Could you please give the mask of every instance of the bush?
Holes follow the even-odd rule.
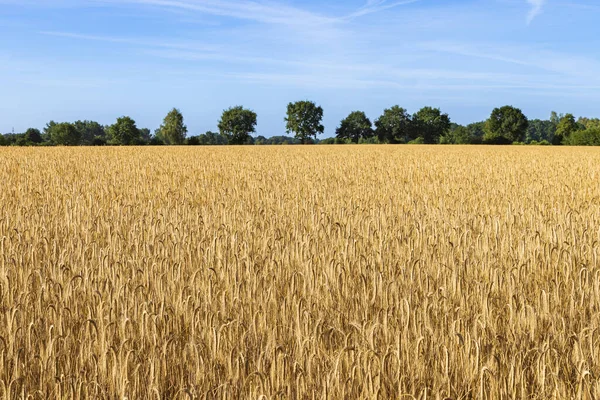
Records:
[[[546,140],[542,140],[538,142],[539,141],[533,140],[530,143],[529,141],[529,145],[536,145],[547,146],[552,144],[550,142]]]
[[[103,146],[107,144],[106,140],[104,138],[98,137],[96,137],[92,140],[91,145],[94,146]]]
[[[327,139],[320,140],[319,144],[329,145],[330,144],[335,144],[335,138],[325,138]]]
[[[566,140],[566,144],[574,146],[600,146],[600,128],[592,128],[581,131],[577,131],[572,133]]]
[[[189,137],[186,142],[187,145],[197,146],[200,145],[200,140],[198,136],[191,136],[193,137]]]
[[[407,144],[425,144],[425,139],[423,137],[419,137],[413,140],[408,142]]]
[[[154,146],[160,146],[165,144],[164,141],[159,138],[155,136],[153,137],[152,137],[149,143],[149,145]]]
[[[373,137],[365,138],[360,138],[359,140],[359,144],[380,144],[380,142],[378,138],[374,136]]]

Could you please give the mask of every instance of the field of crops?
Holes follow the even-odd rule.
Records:
[[[333,146],[121,148],[0,148],[0,398],[118,398],[313,399],[437,398],[441,399],[600,398],[600,152],[597,148],[370,146]]]

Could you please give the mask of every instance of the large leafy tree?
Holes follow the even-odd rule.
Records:
[[[340,125],[336,130],[336,137],[340,139],[349,139],[356,143],[358,143],[360,139],[367,139],[374,136],[374,132],[371,122],[364,112],[360,111],[354,111],[341,121]]]
[[[397,105],[385,110],[383,113],[375,122],[376,131],[375,132],[380,142],[385,143],[407,143],[413,139],[414,131],[411,117],[405,109]]]
[[[162,124],[159,129],[160,136],[166,144],[173,145],[179,145],[184,144],[187,132],[187,128],[184,122],[182,113],[177,108],[173,108],[164,119]]]
[[[520,109],[510,106],[503,107],[494,109],[486,123],[484,141],[491,144],[509,144],[515,142],[520,142],[524,141],[527,132],[528,124],[528,119]]]
[[[448,114],[441,112],[439,108],[424,107],[416,113],[413,117],[414,130],[417,136],[423,138],[424,142],[430,144],[439,142],[440,138],[450,131],[451,123]]]
[[[318,106],[313,101],[300,101],[293,103],[289,103],[287,107],[286,127],[286,131],[288,134],[293,133],[295,137],[303,144],[309,143],[310,138],[316,138],[317,134],[324,132],[324,126],[322,125],[323,111],[322,107]]]
[[[91,145],[95,143],[95,141],[102,140],[102,141],[106,139],[106,133],[103,126],[98,123],[99,122],[85,120],[84,122],[80,120],[73,123],[74,127],[80,132],[81,136],[81,144],[86,145]]]
[[[43,138],[40,131],[37,129],[33,128],[29,128],[24,134],[24,138],[25,142],[32,144],[39,144],[43,142]]]
[[[558,145],[562,144],[568,140],[572,134],[581,129],[577,123],[573,114],[567,114],[561,117],[556,127],[556,131],[553,140],[552,144]]]
[[[235,106],[223,111],[218,127],[221,135],[225,136],[230,144],[237,145],[246,144],[250,142],[251,140],[250,134],[254,132],[257,122],[257,114],[251,110],[245,109],[241,106]]]
[[[52,125],[49,131],[50,137],[53,143],[58,145],[73,146],[79,145],[81,140],[81,132],[78,131],[73,124],[69,123],[60,123]]]
[[[117,119],[116,123],[112,125],[108,128],[107,132],[110,138],[110,144],[119,145],[129,145],[136,144],[140,143],[140,132],[136,125],[135,121],[131,118],[127,116],[124,116]]]

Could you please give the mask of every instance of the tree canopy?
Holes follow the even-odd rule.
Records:
[[[385,110],[383,113],[375,122],[375,133],[381,143],[407,143],[413,139],[413,128],[411,116],[405,109],[397,105]]]
[[[162,124],[158,130],[165,143],[171,145],[179,145],[184,144],[187,132],[187,128],[184,122],[183,114],[177,109],[173,108],[165,117]],[[140,138],[142,135],[140,131]]]
[[[336,137],[340,139],[348,139],[355,143],[359,143],[360,139],[367,139],[374,136],[374,132],[371,122],[364,112],[360,111],[354,111],[341,121],[340,125],[336,130]]]
[[[522,142],[525,138],[528,126],[528,120],[521,110],[512,106],[504,106],[493,110],[490,117],[486,122],[484,140],[488,144],[508,144],[516,142]]]
[[[230,144],[240,145],[247,144],[250,139],[250,134],[255,132],[255,128],[257,123],[257,114],[250,110],[246,109],[242,106],[235,106],[223,111],[218,127],[221,135],[225,136]]]
[[[451,124],[448,114],[441,112],[439,108],[424,107],[413,116],[413,132],[415,132],[417,137],[422,137],[424,142],[428,144],[437,143],[441,137],[448,133]]]
[[[51,139],[54,143],[58,145],[71,146],[75,146],[79,144],[81,139],[81,133],[77,130],[73,124],[69,123],[59,123],[52,126],[49,131]]]
[[[313,101],[300,101],[293,103],[289,103],[287,107],[287,117],[285,118],[286,126],[286,131],[288,134],[293,133],[295,137],[303,144],[309,143],[310,138],[316,138],[317,134],[324,132],[324,126],[322,125],[323,111],[322,107],[318,106]]]
[[[129,145],[138,144],[140,141],[140,132],[137,127],[135,121],[131,118],[127,116],[123,116],[118,118],[115,124],[111,125],[108,129],[108,135],[110,138],[110,144],[117,145]]]
[[[80,132],[82,145],[93,145],[101,141],[106,142],[106,133],[103,126],[98,123],[99,122],[85,120],[83,121],[80,120],[73,123],[74,127]]]
[[[569,140],[571,134],[581,129],[580,128],[576,121],[574,115],[569,113],[561,117],[556,127],[555,134],[553,140],[553,144],[557,145],[562,144]]]
[[[319,140],[316,135],[324,132],[322,108],[309,100],[287,104],[286,133],[294,137],[280,135],[266,136],[262,133],[256,137],[250,136],[256,132],[257,120],[256,112],[237,106],[224,110],[218,123],[219,133],[211,132],[188,137],[182,113],[176,107],[166,115],[160,127],[152,135],[150,129],[137,127],[132,117],[122,116],[111,126],[104,126],[95,121],[86,120],[58,123],[52,120],[46,124],[42,132],[34,127],[24,132],[0,134],[0,146],[97,145],[161,145],[168,144],[213,145],[241,144],[256,145],[313,143],[318,144],[384,143],[395,144],[517,144],[594,145],[600,130],[600,118],[582,117],[576,118],[572,113],[560,114],[553,111],[548,119],[538,119],[528,120],[520,109],[510,106],[495,108],[487,120],[463,125],[451,122],[449,116],[438,108],[426,106],[412,114],[398,105],[385,109],[380,117],[373,124],[363,111],[353,111],[341,120],[335,131],[336,136]]]

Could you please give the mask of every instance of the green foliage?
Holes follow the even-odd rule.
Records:
[[[199,135],[199,140],[201,145],[227,145],[229,144],[228,139],[226,136],[213,132],[209,131],[204,134]]]
[[[7,146],[17,145],[17,141],[23,136],[19,134],[15,134],[9,133],[2,136],[2,142]]]
[[[148,144],[152,146],[161,146],[165,145],[164,141],[160,138],[155,135],[153,136],[152,136]]]
[[[574,132],[579,130],[579,127],[577,123],[573,114],[567,114],[561,117],[556,127],[556,131],[553,140],[553,144],[558,145],[562,144],[569,139],[569,138]]]
[[[467,127],[456,125],[448,132],[444,135],[440,137],[439,144],[470,144],[472,140],[472,137],[471,133]]]
[[[566,144],[574,146],[600,146],[600,128],[592,128],[584,130],[579,130],[572,133],[565,143]]]
[[[27,143],[34,144],[39,144],[43,142],[43,139],[41,133],[38,129],[33,128],[29,128],[24,134],[24,138]]]
[[[173,145],[179,145],[184,144],[187,132],[187,128],[184,122],[183,116],[179,110],[175,108],[173,108],[164,119],[162,124],[158,130],[160,136],[166,144]],[[142,138],[141,132],[139,137]]]
[[[577,121],[577,122],[581,129],[587,129],[596,128],[600,129],[600,119],[598,118],[592,118],[580,117]]]
[[[195,146],[197,146],[201,144],[198,136],[190,136],[192,137],[188,137],[186,141],[186,145]]]
[[[240,145],[247,144],[251,137],[250,134],[255,132],[255,127],[257,123],[257,114],[251,110],[245,109],[241,106],[237,106],[224,110],[218,125],[218,127],[221,135],[226,137],[229,144]]]
[[[287,117],[285,118],[286,126],[286,131],[288,134],[293,133],[296,139],[297,139],[303,144],[311,143],[311,137],[316,139],[317,133],[324,133],[324,127],[321,123],[323,116],[323,111],[322,107],[318,106],[313,102],[309,101],[300,101],[293,103],[289,103],[287,107]]]
[[[146,128],[141,128],[140,130],[139,128],[140,136],[140,140],[145,144],[149,144],[152,138],[152,137],[150,129]]]
[[[546,140],[542,140],[538,142],[539,141],[533,140],[528,143],[530,145],[536,145],[547,146],[552,144],[550,142]]]
[[[109,144],[116,145],[130,145],[139,144],[141,141],[141,136],[134,120],[126,115],[117,119],[116,123],[110,126],[107,131],[109,138]]]
[[[438,143],[441,137],[445,135],[450,131],[451,123],[448,114],[442,113],[439,108],[424,107],[416,113],[412,118],[413,130],[417,136],[423,139],[423,143],[431,144],[434,143]]]
[[[528,122],[527,118],[520,109],[510,106],[503,107],[494,109],[486,123],[485,129],[484,142],[490,144],[507,144],[524,141],[528,126]]]
[[[415,144],[419,145],[423,144],[427,144],[424,138],[423,137],[419,137],[415,139],[408,142],[407,144]]]
[[[361,111],[354,111],[348,115],[345,119],[341,121],[340,125],[336,130],[336,137],[339,139],[348,139],[355,143],[359,143],[360,139],[367,139],[374,136],[374,132],[371,121],[367,117],[365,113]]]
[[[485,133],[486,120],[478,122],[472,123],[466,126],[470,136],[470,144],[482,144]]]
[[[43,130],[43,134],[42,134],[44,141],[51,142],[49,143],[55,144],[53,143],[52,142],[51,133],[52,129],[58,124],[55,121],[51,120],[51,121],[47,123]]]
[[[367,138],[362,138],[359,140],[359,144],[380,144],[380,143],[377,137],[375,136]]]
[[[300,144],[299,140],[293,137],[283,136],[274,136],[270,138],[266,138],[263,136],[259,136],[255,141],[255,145],[283,145],[296,144]]]
[[[528,127],[525,140],[526,143],[545,141],[552,142],[555,134],[556,129],[556,125],[550,120],[545,120],[535,119],[530,121]]]
[[[73,123],[76,129],[80,132],[82,145],[91,145],[100,141],[106,141],[106,134],[103,126],[98,123],[99,122],[84,120],[86,121],[80,121],[80,120]]]
[[[412,138],[412,124],[411,117],[404,108],[403,108],[396,105],[388,109],[385,109],[383,113],[375,122],[376,129],[375,133],[381,143],[408,143]]]
[[[78,131],[73,124],[69,123],[59,123],[53,125],[49,130],[51,139],[54,144],[68,146],[75,146],[79,144],[81,139],[81,132]]]

